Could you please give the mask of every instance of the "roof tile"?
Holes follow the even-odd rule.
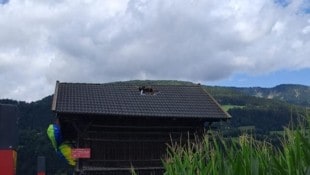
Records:
[[[157,92],[152,95],[148,94],[142,96],[139,90],[139,86],[127,83],[88,84],[84,83],[57,83],[54,97],[55,103],[53,110],[57,113],[93,114],[97,114],[105,116],[109,115],[130,116],[161,117],[203,118],[224,119],[230,118],[229,114],[223,111],[215,100],[199,85],[184,85],[153,85],[151,88]]]

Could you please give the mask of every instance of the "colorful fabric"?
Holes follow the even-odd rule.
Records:
[[[47,130],[47,134],[58,156],[62,158],[64,160],[70,165],[75,166],[76,162],[76,161],[71,155],[71,147],[69,144],[65,143],[63,143],[61,133],[61,131],[59,126],[55,124],[50,124]]]
[[[72,150],[71,146],[70,145],[66,143],[62,143],[58,148],[59,148],[57,152],[57,154],[65,160],[69,165],[74,166],[76,165],[76,161],[72,156],[71,154]]]
[[[57,151],[59,140],[59,135],[58,137],[56,136],[57,134],[60,135],[60,132],[57,131],[59,127],[55,126],[57,125],[51,124],[50,124],[47,130],[47,133],[48,137],[50,140],[54,149],[56,150],[54,151]],[[56,139],[58,138],[58,143]]]

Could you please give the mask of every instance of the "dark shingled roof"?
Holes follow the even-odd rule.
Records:
[[[53,101],[52,110],[57,113],[90,114],[108,116],[108,115],[117,116],[135,116],[154,117],[191,118],[214,119],[226,119],[230,118],[229,114],[223,111],[215,100],[199,85],[186,86],[176,85],[160,85],[146,86],[153,89],[153,93],[149,93],[141,94],[141,86],[139,86],[124,82],[120,83],[95,84],[77,83],[61,83],[57,82]]]

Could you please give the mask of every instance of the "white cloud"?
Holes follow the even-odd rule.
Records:
[[[52,93],[56,80],[75,82],[103,82],[134,79],[178,79],[196,81],[208,81],[224,79],[236,72],[243,72],[251,74],[259,74],[284,69],[297,69],[310,67],[310,44],[309,25],[310,15],[301,11],[305,2],[300,0],[292,2],[285,7],[276,4],[269,0],[255,0],[251,1],[233,0],[229,1],[223,0],[195,0],[191,1],[169,0],[150,1],[140,0],[131,0],[127,1],[119,0],[45,0],[12,0],[0,6],[0,81],[1,85],[0,98],[12,98],[30,101],[39,99]]]

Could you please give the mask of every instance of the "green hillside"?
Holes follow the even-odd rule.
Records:
[[[253,96],[264,98],[281,100],[292,104],[300,105],[308,107],[310,107],[310,87],[308,86],[301,85],[287,84],[282,84],[284,85],[279,85],[275,87],[271,88],[262,88],[258,87],[248,88],[232,88],[239,92]]]
[[[283,126],[289,125],[288,124],[291,120],[295,121],[299,118],[302,118],[308,112],[306,107],[287,102],[285,100],[276,98],[272,99],[260,97],[252,96],[251,94],[241,91],[237,88],[223,87],[217,87],[205,86],[208,91],[228,112],[233,118],[228,122],[231,128],[233,128],[234,132],[238,134],[239,130],[237,128],[245,126],[255,126],[255,133],[265,135],[273,131],[283,130]]]

